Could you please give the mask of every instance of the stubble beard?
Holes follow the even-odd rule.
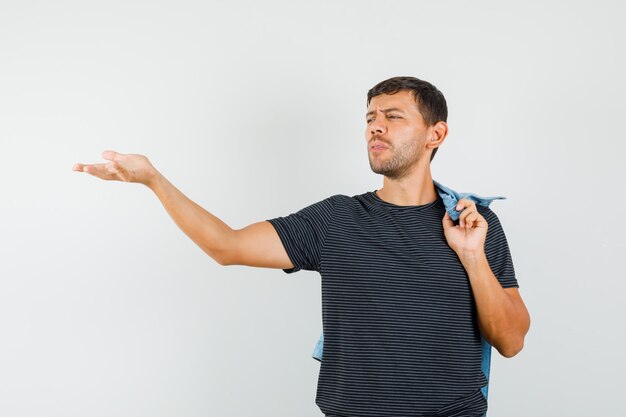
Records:
[[[390,148],[385,152],[391,152],[391,156],[377,156],[369,152],[369,161],[371,169],[374,173],[383,175],[390,179],[399,179],[408,175],[421,156],[418,139],[405,144],[399,148]]]

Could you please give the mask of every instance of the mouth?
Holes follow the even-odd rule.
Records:
[[[370,151],[373,152],[381,152],[388,149],[389,148],[383,147],[374,147],[370,148]]]
[[[375,141],[370,147],[370,151],[382,151],[388,149],[389,147],[379,141]]]
[[[380,144],[376,144],[372,146],[370,146],[370,151],[380,151],[388,149],[388,146],[387,146]]]

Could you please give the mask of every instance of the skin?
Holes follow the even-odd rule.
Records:
[[[448,133],[448,125],[443,120],[429,126],[420,113],[414,97],[410,91],[402,91],[391,95],[384,94],[372,98],[367,110],[365,135],[370,166],[373,172],[384,175],[383,187],[375,192],[382,200],[399,206],[422,205],[434,202],[437,198],[430,169],[430,158],[433,149],[442,145]],[[489,266],[484,249],[488,225],[484,217],[479,214],[474,202],[462,198],[457,206],[457,210],[461,211],[459,224],[455,225],[447,212],[442,220],[442,224],[447,242],[458,256],[468,275],[477,308],[479,329],[485,338],[505,357],[512,357],[522,350],[525,336],[530,328],[530,317],[517,288],[502,288]],[[379,142],[389,147],[385,150],[377,151],[371,148]]]

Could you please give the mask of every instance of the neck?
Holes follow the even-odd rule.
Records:
[[[384,176],[383,187],[376,191],[377,196],[384,201],[400,206],[407,206],[422,205],[430,203],[437,199],[437,193],[433,183],[429,161],[425,164],[417,165],[409,174],[401,178],[393,179]]]

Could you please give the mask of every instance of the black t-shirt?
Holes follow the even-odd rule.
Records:
[[[420,206],[399,206],[383,201],[373,191],[354,196],[334,195],[289,215],[268,220],[275,228],[294,266],[283,271],[289,274],[303,269],[321,273],[324,349],[317,389],[316,403],[324,414],[351,417],[445,416],[464,410],[466,415],[482,416],[488,407],[480,391],[487,381],[481,369],[481,338],[477,323],[476,308],[467,274],[456,254],[447,244],[442,225],[445,209],[441,198]],[[503,287],[518,287],[506,238],[496,214],[488,207],[476,206],[489,225],[484,250],[491,269]]]

